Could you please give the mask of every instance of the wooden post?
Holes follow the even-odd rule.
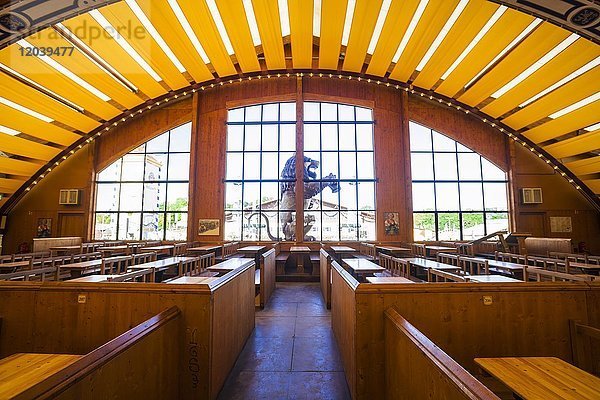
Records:
[[[302,77],[297,77],[296,96],[296,174],[295,191],[296,225],[295,234],[297,243],[304,241],[304,189],[303,185],[304,177],[304,163],[303,140],[303,94]]]

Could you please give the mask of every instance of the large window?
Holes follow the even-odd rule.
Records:
[[[96,187],[95,240],[185,240],[187,236],[187,223],[191,129],[191,123],[187,123],[158,136],[132,151],[110,165],[98,174]]]
[[[507,180],[506,173],[483,157],[457,142],[437,132],[411,121],[410,128],[411,159],[413,202],[414,240],[471,240],[498,231],[508,229],[508,221]]]
[[[304,148],[304,176],[296,181],[296,103],[282,103],[258,105],[230,110],[228,117],[225,219],[225,240],[296,240],[296,183],[303,182],[304,240],[332,241],[345,240],[375,240],[375,185],[373,151],[373,124],[372,111],[365,108],[327,103],[306,102],[304,106],[304,122],[304,139],[301,143]]]

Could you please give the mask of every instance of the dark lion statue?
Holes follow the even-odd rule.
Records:
[[[291,241],[296,241],[296,222],[293,212],[296,208],[296,195],[295,191],[296,179],[296,160],[295,156],[288,159],[281,173],[281,179],[286,181],[280,183],[281,193],[281,197],[279,201],[279,210],[283,210],[280,214],[280,223],[284,238],[282,239],[274,236],[271,231],[268,218],[260,212],[254,213],[250,215],[249,219],[256,215],[260,215],[265,221],[269,238],[273,241],[278,241],[282,240]],[[331,189],[333,193],[339,192],[340,186],[336,176],[333,173],[323,177],[322,181],[317,181],[317,170],[319,167],[319,161],[304,156],[304,209],[308,209],[312,199],[327,187]],[[307,215],[304,219],[304,241],[315,241],[314,237],[307,235],[311,229],[315,221],[313,216]]]

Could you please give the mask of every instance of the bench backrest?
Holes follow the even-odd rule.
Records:
[[[203,272],[209,267],[215,264],[215,253],[209,253],[194,258],[192,259],[182,260],[179,265],[179,276],[195,276],[199,275]]]
[[[110,282],[135,282],[140,277],[142,282],[149,282],[151,283],[155,281],[155,268],[149,268],[147,269],[141,270],[125,273],[120,275],[116,277],[109,277],[106,279]]]
[[[43,281],[48,280],[49,277],[53,280],[57,280],[57,268],[50,266],[51,267],[46,267],[35,269],[22,270],[20,271],[4,274],[0,274],[0,281],[7,281],[11,280],[20,281],[38,280]]]
[[[449,272],[430,268],[427,271],[427,276],[428,282],[466,282],[466,278],[464,276]]]
[[[575,320],[569,320],[570,335],[573,361],[575,366],[596,375],[600,372],[600,362],[595,366],[593,362],[592,351],[593,346],[600,344],[600,328],[590,326]]]
[[[100,271],[101,274],[117,274],[126,271],[128,266],[130,266],[132,261],[132,256],[121,256],[117,257],[113,257],[107,258],[102,260]]]
[[[440,253],[438,253],[436,257],[438,262],[446,264],[455,266],[459,266],[460,262],[460,255],[456,254]]]
[[[496,253],[495,251],[495,260],[500,261],[516,263],[523,264],[527,264],[527,256],[513,253],[501,252],[497,251]]]
[[[237,252],[239,248],[239,242],[231,242],[223,244],[222,251],[222,255],[223,259],[227,258],[237,253]]]
[[[569,260],[562,260],[554,258],[528,256],[527,261],[528,265],[543,268],[541,269],[549,270],[557,272],[563,272],[568,274],[570,271]]]
[[[412,243],[411,246],[411,253],[417,257],[426,257],[426,251],[425,244],[416,243]]]
[[[132,257],[132,264],[130,265],[136,265],[143,264],[157,260],[157,253],[155,252],[151,252],[147,253],[141,253],[130,256]]]
[[[180,256],[185,254],[187,250],[187,243],[176,243],[178,244],[174,244],[173,255],[174,256]]]
[[[461,257],[459,265],[461,267],[464,273],[468,273],[472,275],[478,275],[485,274],[485,275],[489,274],[489,267],[488,260],[476,258],[466,257]]]
[[[392,259],[391,272],[393,276],[398,276],[408,278],[410,277],[410,264],[407,260],[400,258],[393,257]]]
[[[588,263],[588,256],[585,254],[566,253],[558,252],[549,252],[549,257],[564,260],[568,260],[572,262]]]
[[[570,282],[591,281],[595,279],[595,277],[590,275],[577,275],[538,268],[531,268],[524,265],[524,279],[527,283],[532,277],[532,279],[539,282],[544,281],[559,281]]]

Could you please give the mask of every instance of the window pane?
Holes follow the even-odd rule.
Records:
[[[485,207],[486,211],[503,211],[507,210],[507,204],[508,204],[506,183],[484,183],[483,186],[484,191]]]
[[[224,221],[225,219],[224,228],[224,240],[230,241],[241,240],[241,230],[242,226],[241,217],[242,212],[236,212],[226,211]]]
[[[439,240],[460,240],[460,230],[459,213],[438,213],[438,236]]]
[[[189,187],[189,183],[168,183],[167,190],[167,211],[188,211]]]
[[[244,180],[256,180],[260,179],[260,153],[250,153],[246,152],[244,155]]]
[[[366,153],[362,152],[357,154],[358,176],[359,179],[375,179],[373,153],[371,152]]]
[[[353,121],[355,120],[354,111],[354,107],[352,106],[340,104],[338,107],[339,117],[339,121]]]
[[[309,176],[307,179],[321,179],[322,175],[322,164],[320,158],[320,154],[322,153],[316,152],[306,152],[305,151],[304,156],[319,163],[319,168],[313,169],[315,168],[311,168],[311,172],[312,172],[317,175],[314,177]]]
[[[128,154],[123,157],[123,161],[122,176],[121,181],[142,181],[144,174],[144,162],[145,158],[143,154]]]
[[[235,109],[232,109],[228,111],[228,121],[231,122],[243,122],[244,120],[244,108],[239,108]]]
[[[278,210],[279,190],[279,183],[275,182],[263,182],[261,185],[261,209],[266,210]]]
[[[263,105],[263,111],[262,120],[265,121],[278,121],[279,117],[279,104],[275,103],[273,104],[267,104]]]
[[[266,241],[275,240],[279,237],[277,235],[278,219],[278,212],[263,212],[260,218],[260,241]],[[259,218],[257,216],[253,218]],[[266,224],[268,219],[268,225]]]
[[[462,213],[463,240],[473,240],[481,237],[485,235],[483,214],[479,213]]]
[[[151,214],[143,214],[142,221],[142,240],[162,240],[164,232],[164,218],[163,214],[155,213]]]
[[[338,153],[332,152],[324,152],[322,154],[322,158],[321,173],[323,177],[331,173],[339,177],[338,164]]]
[[[166,191],[167,183],[144,183],[144,188],[143,211],[165,211],[165,203]]]
[[[225,183],[225,197],[226,195],[225,208],[227,210],[242,210],[242,183]]]
[[[359,211],[359,215],[358,219],[359,225],[359,241],[371,241],[376,240],[376,222],[375,211]]]
[[[144,181],[158,181],[167,179],[167,154],[148,154],[145,159]],[[189,166],[189,158],[188,163],[185,167]]]
[[[431,153],[411,153],[411,172],[413,180],[434,180],[433,171],[433,158]]]
[[[278,173],[280,178],[281,176],[281,171],[283,171],[285,167],[285,166],[290,159],[295,157],[295,153],[283,152],[281,152],[279,158],[279,164]]]
[[[288,124],[281,124],[280,127],[280,151],[295,151],[296,147],[296,126]]]
[[[169,137],[168,133],[164,133],[151,140],[147,142],[146,147],[146,153],[159,152],[168,152]]]
[[[459,176],[460,180],[481,180],[481,168],[480,161],[481,157],[475,153],[462,153],[458,154]]]
[[[246,107],[245,117],[245,121],[248,122],[256,122],[261,121],[261,110],[262,106],[260,105],[254,105],[256,106],[252,106]]]
[[[356,107],[356,120],[359,121],[373,121],[373,114],[371,109],[367,108],[360,107]]]
[[[95,219],[95,229],[94,238],[97,240],[116,240],[117,230],[117,213],[97,213]]]
[[[458,180],[457,169],[456,154],[440,153],[434,153],[435,180]]]
[[[456,211],[460,210],[459,203],[458,183],[435,183],[436,191],[436,203],[438,211]]]
[[[122,183],[121,186],[120,196],[119,211],[142,211],[142,197],[143,183]]]
[[[356,125],[357,139],[357,149],[362,150],[373,151],[373,124],[360,124]]]
[[[340,212],[340,240],[345,240],[354,241],[358,240],[358,217],[357,212],[353,211],[346,212]]]
[[[244,212],[242,219],[243,227],[243,233],[242,240],[251,241],[257,241],[259,238],[259,232],[261,223],[257,215],[252,215],[256,212]]]
[[[461,204],[462,210],[469,211],[479,211],[483,210],[483,206],[482,187],[481,183],[464,183],[460,183],[461,200]]]
[[[140,240],[141,236],[141,213],[121,213],[119,217],[118,240]]]
[[[190,157],[189,153],[183,153],[179,154],[169,154],[168,179],[171,180],[189,180],[189,173]]]
[[[324,121],[337,121],[337,106],[336,104],[328,103],[321,103],[321,120]]]
[[[413,215],[414,237],[414,241],[436,240],[435,214],[431,213],[414,213]]]
[[[337,125],[331,124],[322,124],[321,127],[321,136],[322,150],[338,151],[338,134]]]
[[[179,241],[186,240],[187,234],[187,213],[175,213],[171,214],[166,214],[166,233],[165,240],[175,240]]]
[[[322,214],[322,241],[339,241],[339,212],[333,211],[324,211]]]
[[[503,171],[492,163],[485,159],[482,159],[483,179],[486,180],[502,180],[502,181],[506,180],[506,175],[504,171]]]
[[[227,144],[227,151],[243,151],[243,135],[244,127],[241,125],[228,125]]]
[[[357,177],[356,153],[339,153],[340,163],[340,179],[356,179]]]
[[[447,151],[456,152],[456,142],[446,136],[439,133],[435,131],[432,131],[433,137],[433,151]]]
[[[359,182],[358,185],[358,210],[375,210],[375,182]]]
[[[280,121],[292,121],[292,122],[296,121],[296,103],[281,103],[280,106]]]
[[[305,212],[305,218],[307,225],[311,226],[310,230],[305,234],[305,238],[310,241],[321,241],[321,212]]]
[[[262,151],[278,151],[278,125],[262,125]]]
[[[104,181],[119,181],[121,176],[121,171],[122,159],[120,159],[110,165],[98,174],[97,181],[101,182]]]
[[[254,210],[254,209],[258,210],[260,206],[260,183],[256,182],[250,183],[252,182],[245,182],[243,188],[243,194],[244,210]]]
[[[304,120],[307,121],[320,121],[320,110],[319,103],[309,102],[305,102],[304,105]]]
[[[130,153],[145,153],[146,151],[146,145],[144,142],[144,144],[131,151]]]
[[[244,150],[249,151],[260,151],[261,139],[261,125],[246,125],[245,128],[244,146]]]
[[[243,155],[240,153],[227,153],[226,175],[226,179],[231,180],[242,180]]]
[[[434,183],[413,183],[412,189],[413,199],[413,210],[418,211],[435,211],[435,206]]]
[[[100,182],[97,186],[97,192],[96,211],[117,211],[118,209],[119,192],[120,184],[100,184]]]
[[[486,221],[485,221],[488,234],[491,233],[501,231],[508,231],[509,225],[508,213],[486,213]]]
[[[341,182],[340,185],[340,190],[339,194],[340,200],[340,206],[341,210],[357,210],[358,205],[357,192],[357,184],[354,182]],[[331,189],[325,189],[329,191]]]
[[[409,123],[410,137],[410,147],[412,152],[419,151],[432,151],[432,147],[431,130],[421,125],[411,122]]]
[[[269,179],[277,179],[279,175],[278,166],[278,153],[262,153],[262,180]]]
[[[170,135],[170,152],[190,152],[191,142],[191,122],[171,130]]]
[[[352,124],[339,124],[339,128],[340,150],[356,150],[356,145],[355,141],[356,137],[355,128],[356,125]]]
[[[304,151],[320,151],[320,125],[316,124],[304,124]]]

